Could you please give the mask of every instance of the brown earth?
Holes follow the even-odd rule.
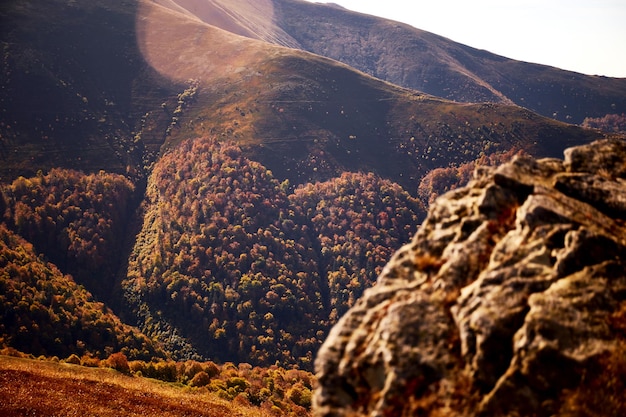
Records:
[[[89,368],[73,365],[0,356],[0,415],[7,417],[30,416],[86,416],[103,417],[140,416],[144,417],[193,416],[219,417],[224,416],[255,416],[259,417],[267,415],[260,410],[226,401],[204,391],[184,388],[150,379],[127,376],[109,369]]]

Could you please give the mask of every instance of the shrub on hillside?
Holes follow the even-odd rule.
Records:
[[[130,373],[130,367],[126,355],[120,352],[111,354],[107,359],[106,364],[107,366],[118,371],[126,374]]]
[[[582,123],[582,127],[598,129],[608,133],[615,133],[626,132],[626,114],[622,113],[623,114],[607,114],[604,116],[596,118],[592,118],[588,117],[584,119]]]
[[[80,365],[81,365],[81,360],[76,354],[72,354],[67,358],[66,358],[64,362],[69,364]]]
[[[209,375],[205,372],[203,371],[199,371],[201,372],[196,373],[190,381],[189,380],[189,385],[193,387],[199,387],[208,385],[211,381],[211,379]]]

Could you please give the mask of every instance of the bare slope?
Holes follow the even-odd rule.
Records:
[[[0,42],[3,48],[3,58],[0,79],[0,156],[3,160],[0,173],[3,180],[10,180],[20,175],[31,175],[40,169],[46,171],[56,166],[91,171],[104,170],[125,173],[143,169],[142,153],[154,149],[154,138],[146,135],[142,141],[135,141],[134,132],[148,111],[158,109],[164,101],[176,99],[177,89],[173,83],[162,79],[144,63],[136,44],[135,33],[136,3],[109,1],[95,3],[86,1],[66,2],[54,0],[44,3],[32,1],[6,1],[0,9]],[[164,138],[162,132],[157,139],[156,150]]]
[[[181,11],[197,18],[204,22],[235,34],[290,47],[299,48],[298,43],[287,33],[275,24],[275,7],[272,0],[258,0],[253,2],[245,0],[162,0],[158,3],[174,10]]]
[[[239,0],[219,0],[204,2],[192,0],[171,0],[187,11],[207,23],[244,36],[307,50],[317,54],[335,59],[374,76],[392,83],[456,101],[467,102],[493,101],[503,103],[514,103],[533,110],[545,116],[572,123],[580,123],[586,117],[598,117],[610,113],[622,113],[626,108],[626,80],[580,74],[546,66],[517,61],[463,45],[446,38],[396,22],[353,12],[334,5],[318,4],[297,0],[277,0],[251,3]]]
[[[572,123],[581,123],[585,117],[596,117],[611,113],[626,112],[626,79],[589,76],[556,68],[513,60],[454,42],[449,39],[396,22],[356,13],[336,7],[297,0],[275,0],[278,25],[298,41],[304,49],[344,62],[365,72],[397,84],[456,101],[473,102],[485,101],[512,102],[546,116]]]
[[[242,27],[284,38],[284,33],[268,22],[282,21],[276,3],[245,4],[241,2],[206,3],[213,9],[194,9],[195,3],[164,1],[121,3],[106,1],[101,3],[52,1],[36,7],[32,1],[8,3],[0,12],[4,22],[1,37],[5,50],[1,95],[2,115],[0,152],[5,159],[0,174],[8,179],[58,166],[94,171],[102,169],[139,176],[158,155],[164,142],[168,148],[185,139],[204,135],[235,139],[252,159],[258,159],[278,175],[298,183],[312,179],[325,179],[344,171],[371,171],[414,188],[415,181],[434,167],[475,159],[480,153],[519,147],[537,155],[558,155],[564,147],[594,139],[597,135],[542,118],[517,107],[497,105],[486,106],[457,104],[385,83],[328,58],[242,36],[211,26],[193,14],[194,10],[203,17],[222,11],[213,21]]]
[[[168,147],[185,138],[210,135],[234,139],[243,146],[250,157],[263,163],[281,177],[287,177],[297,182],[328,178],[348,169],[372,171],[409,187],[432,168],[474,159],[481,153],[518,147],[539,155],[557,155],[569,144],[589,141],[595,134],[540,117],[516,106],[496,105],[470,105],[455,103],[401,88],[366,75],[340,63],[309,53],[238,36],[152,3],[145,3],[141,8],[142,22],[139,27],[140,48],[147,59],[163,76],[197,80],[198,86],[193,98],[177,117],[168,140]]]

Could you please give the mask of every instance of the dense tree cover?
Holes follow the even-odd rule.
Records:
[[[346,173],[329,181],[292,188],[287,181],[280,183],[263,165],[246,159],[238,147],[206,138],[187,142],[168,153],[154,166],[142,208],[144,224],[128,260],[127,274],[121,286],[130,317],[136,317],[144,332],[162,344],[173,357],[252,363],[256,365],[299,365],[310,369],[312,359],[331,326],[375,280],[394,250],[409,240],[424,213],[423,206],[398,185],[372,174]],[[0,207],[8,227],[27,239],[23,243],[33,254],[38,252],[103,299],[110,301],[124,241],[134,190],[133,185],[123,177],[102,172],[88,175],[76,171],[56,169],[29,179],[21,177],[2,188]],[[45,354],[90,353],[101,355],[117,347],[132,356],[144,355],[152,348],[118,337],[114,326],[103,332],[103,319],[84,322],[73,318],[69,312],[67,322],[52,320],[62,328],[80,326],[60,338],[48,331],[35,349]],[[3,323],[4,344],[21,348],[38,328],[57,327],[44,323],[26,327],[27,312],[11,307],[16,304],[35,314],[41,301],[21,297],[7,301],[7,309],[19,310]],[[97,305],[86,291],[42,259],[41,266],[56,272],[45,275],[63,277],[46,284],[48,293],[57,291],[69,297],[68,284],[78,288],[77,297],[89,297],[88,305]],[[1,296],[10,297],[20,275],[9,275]],[[84,326],[93,325],[106,340],[86,339]],[[41,277],[31,272],[32,286],[43,286]],[[99,304],[100,314],[108,317],[109,311]],[[54,346],[61,339],[66,351]],[[26,329],[28,337],[18,336]]]
[[[594,118],[590,118],[588,117],[584,119],[581,125],[584,127],[589,128],[599,129],[605,132],[612,133],[620,133],[626,132],[626,114],[622,113],[623,114],[608,114],[602,117]]]
[[[0,345],[10,346],[31,354],[65,357],[71,354],[105,357],[115,351],[121,351],[134,358],[149,358],[164,355],[154,347],[153,343],[137,330],[124,324],[102,303],[94,301],[90,293],[75,283],[71,276],[63,275],[56,266],[44,260],[34,252],[33,245],[8,230],[5,224],[0,223],[0,321]]]
[[[53,168],[46,176],[41,173],[32,178],[20,177],[2,189],[8,208],[5,213],[5,220],[13,230],[35,246],[38,252],[43,253],[63,271],[72,275],[76,281],[86,286],[97,295],[102,296],[110,292],[120,257],[134,186],[123,176],[103,172],[87,175],[77,171]]]
[[[340,177],[325,182],[305,185],[296,189],[289,199],[299,217],[309,222],[315,234],[313,239],[319,252],[319,266],[329,290],[330,322],[334,323],[361,295],[364,289],[374,285],[377,277],[396,249],[410,240],[424,211],[422,204],[411,196],[398,184],[382,179],[371,173],[344,173]]]
[[[304,186],[291,193],[287,182],[281,183],[262,165],[244,158],[238,147],[208,139],[197,139],[183,144],[167,154],[156,164],[148,184],[143,227],[130,258],[127,278],[123,284],[127,301],[146,333],[160,339],[176,357],[204,357],[219,361],[248,362],[258,365],[279,363],[309,367],[314,354],[334,321],[375,278],[393,250],[409,239],[423,213],[422,206],[399,186],[371,175],[349,174],[322,184]]]
[[[236,146],[198,140],[184,144],[162,158],[156,165],[148,185],[144,227],[129,261],[129,275],[125,284],[127,297],[144,318],[144,330],[169,344],[170,349],[180,356],[184,341],[175,337],[175,328],[205,357],[238,362],[249,360],[259,364],[309,362],[322,334],[316,333],[328,325],[319,319],[324,308],[315,253],[306,228],[290,209],[285,191],[271,173],[260,164],[246,160]]]

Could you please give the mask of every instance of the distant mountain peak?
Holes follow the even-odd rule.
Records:
[[[168,0],[162,4],[172,8],[185,10],[189,14],[210,25],[215,26],[235,34],[293,48],[300,48],[299,43],[277,25],[274,1],[268,0],[247,1],[243,0]]]

